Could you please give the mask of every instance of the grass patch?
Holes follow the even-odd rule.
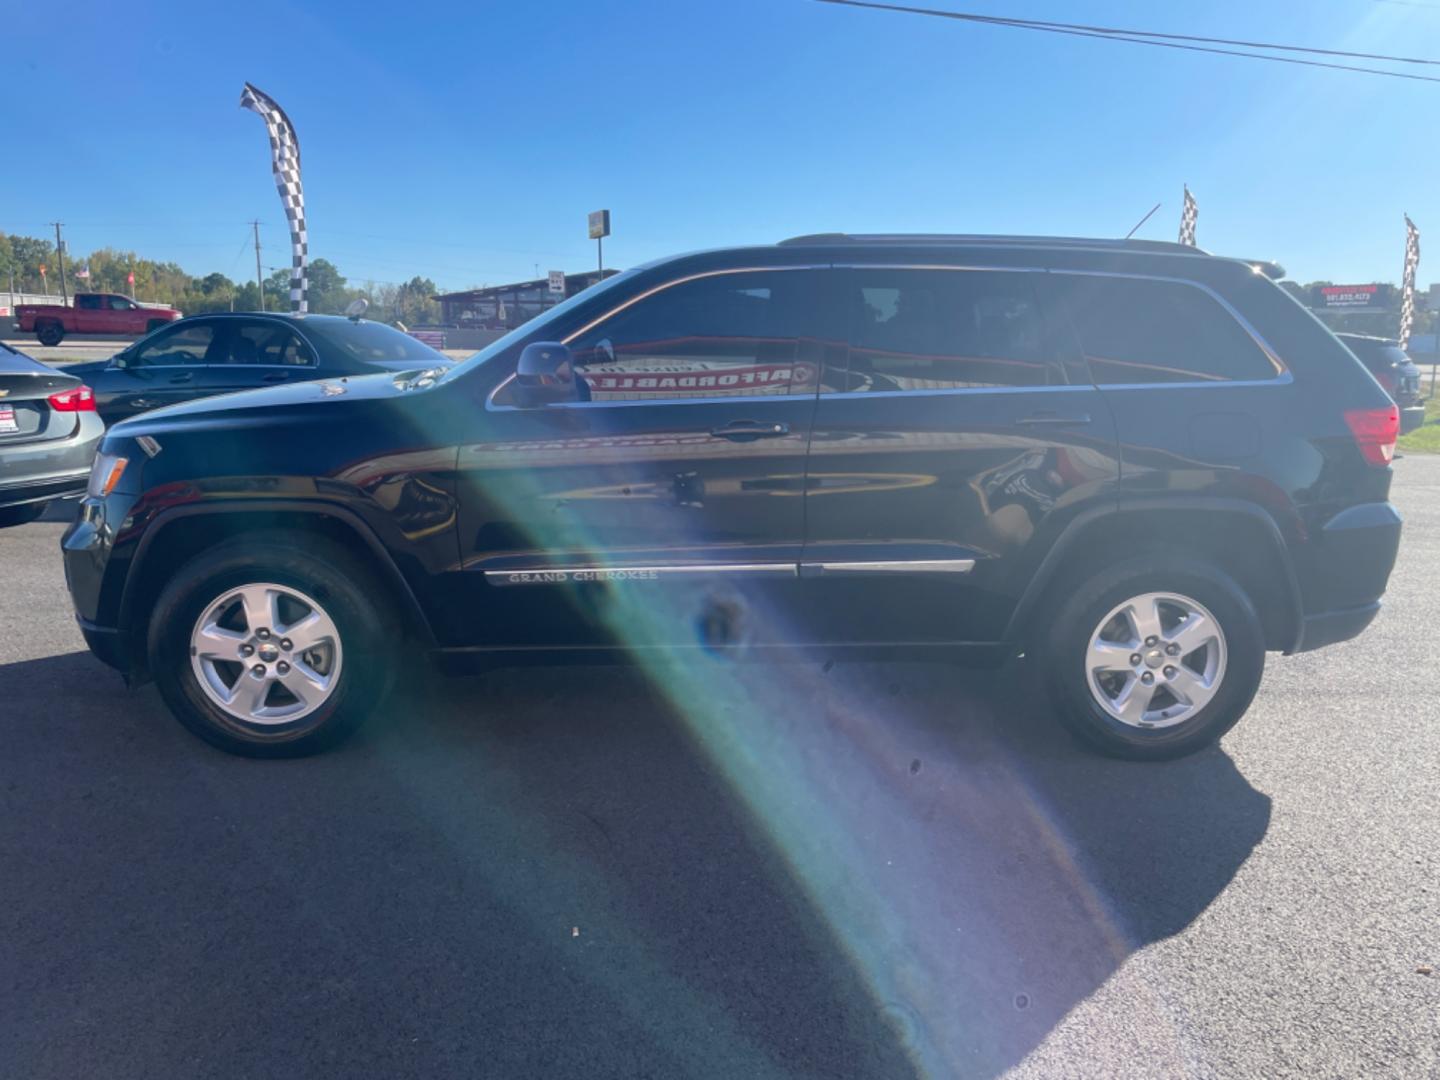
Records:
[[[1432,396],[1426,403],[1426,417],[1424,425],[1401,437],[1398,441],[1397,447],[1400,452],[1417,452],[1440,453],[1440,394]]]

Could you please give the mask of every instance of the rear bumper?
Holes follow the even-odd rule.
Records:
[[[0,484],[0,509],[58,499],[79,497],[85,493],[90,470],[88,466],[76,472],[38,477],[27,477]]]
[[[1408,434],[1423,425],[1425,418],[1425,408],[1423,404],[1409,406],[1401,406],[1400,411],[1400,434]]]
[[[0,452],[3,456],[3,468],[0,472],[0,507],[14,506],[57,498],[73,497],[84,493],[93,459],[104,432],[104,424],[96,412],[79,413],[75,429],[66,437],[34,442],[0,444]]]
[[[1368,627],[1380,610],[1382,604],[1378,600],[1360,607],[1305,616],[1302,621],[1300,636],[1292,652],[1304,652],[1352,639]]]
[[[1400,514],[1388,503],[1368,503],[1351,507],[1337,514],[1320,529],[1297,566],[1303,604],[1301,624],[1295,645],[1288,652],[1307,651],[1353,638],[1363,631],[1376,616],[1398,551],[1402,525]]]

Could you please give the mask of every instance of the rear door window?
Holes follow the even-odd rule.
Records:
[[[1030,274],[986,271],[876,268],[849,271],[841,286],[841,303],[849,328],[849,365],[844,377],[827,376],[827,390],[832,382],[851,392],[918,392],[1037,387],[1064,383],[1063,372],[1053,359]]]
[[[1094,275],[1052,274],[1051,279],[1062,297],[1096,385],[1138,385],[1180,383],[1221,383],[1229,381],[1273,379],[1281,372],[1279,367],[1221,303],[1200,287],[1182,282]]]
[[[309,348],[288,327],[274,323],[254,322],[240,325],[232,330],[226,351],[228,364],[244,366],[273,366],[296,367],[314,365],[314,358]]]

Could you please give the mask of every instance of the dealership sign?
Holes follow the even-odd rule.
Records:
[[[1389,290],[1377,284],[1365,284],[1361,285],[1328,285],[1315,287],[1314,305],[1327,310],[1336,309],[1379,308],[1388,307]]]

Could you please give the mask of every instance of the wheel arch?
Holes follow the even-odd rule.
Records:
[[[131,560],[119,604],[118,624],[131,646],[131,659],[136,671],[144,670],[144,643],[148,634],[149,615],[172,570],[208,548],[250,533],[285,531],[321,535],[352,551],[358,539],[365,555],[384,585],[406,627],[424,646],[433,647],[436,641],[429,620],[400,568],[370,527],[353,511],[326,503],[278,500],[232,505],[177,507],[165,511],[146,529]]]
[[[1256,504],[1228,498],[1160,497],[1125,501],[1116,506],[1097,507],[1076,516],[1061,533],[1029,580],[1006,626],[1005,641],[1024,644],[1045,604],[1090,572],[1118,561],[1115,551],[1134,546],[1137,535],[1144,537],[1147,546],[1169,546],[1213,562],[1246,591],[1260,616],[1267,650],[1289,652],[1296,647],[1303,622],[1299,584],[1282,532],[1272,516]]]

